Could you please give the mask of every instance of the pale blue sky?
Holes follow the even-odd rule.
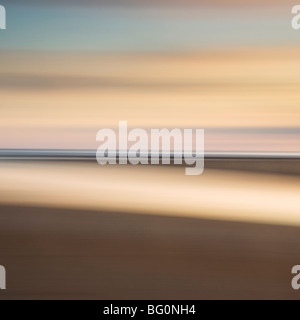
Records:
[[[290,21],[292,17],[289,7],[282,7],[282,11],[269,8],[263,8],[247,10],[243,7],[234,8],[214,7],[179,8],[169,7],[132,7],[128,8],[95,6],[84,7],[68,6],[49,6],[7,5],[7,30],[0,32],[0,49],[30,49],[121,52],[183,51],[200,50],[208,48],[247,46],[266,46],[288,45],[297,46],[300,42],[300,33],[292,29]]]

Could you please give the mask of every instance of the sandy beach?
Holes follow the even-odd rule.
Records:
[[[284,169],[286,162],[276,162],[268,174],[255,171],[231,171],[225,162],[219,162],[219,169],[206,169],[203,175],[196,177],[186,177],[182,167],[146,166],[110,166],[102,167],[92,162],[26,161],[5,161],[0,162],[1,181],[0,186],[0,246],[1,262],[7,269],[7,290],[0,294],[3,299],[296,299],[300,296],[291,288],[291,268],[300,262],[297,257],[300,248],[299,175],[286,175]],[[243,162],[237,160],[235,167],[243,168]],[[294,160],[292,166],[298,170],[299,161]],[[280,164],[283,172],[274,175]]]
[[[0,210],[1,231],[0,238],[1,261],[6,265],[8,289],[4,294],[0,293],[3,299],[299,299],[299,294],[291,288],[291,267],[298,263],[297,256],[300,249],[299,227],[292,227],[174,217],[165,217],[157,215],[131,214],[108,212],[41,208],[6,206],[2,206]]]

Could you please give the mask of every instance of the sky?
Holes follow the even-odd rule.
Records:
[[[90,5],[120,5],[124,6],[131,5],[169,5],[180,5],[184,6],[189,5],[201,5],[206,4],[221,5],[225,5],[227,6],[232,5],[236,6],[239,5],[243,6],[247,4],[249,5],[266,4],[270,5],[281,4],[286,4],[290,0],[85,0],[84,2],[80,0],[17,0],[3,0],[2,2],[5,4],[9,3],[16,4],[20,4],[24,3],[29,4],[57,5],[63,4],[74,5],[79,5],[83,6]]]
[[[153,5],[143,6],[138,5],[130,6],[90,6],[68,5],[67,0],[59,5],[46,6],[34,1],[30,4],[18,1],[14,1],[6,6],[7,14],[7,30],[0,35],[0,49],[65,50],[113,52],[176,52],[204,50],[210,48],[289,45],[299,45],[300,35],[291,28],[291,7],[287,5],[273,6],[264,5],[256,6],[238,6],[212,5],[202,4],[195,7],[187,5],[177,6],[166,5],[162,6]]]
[[[294,4],[289,1],[178,1],[144,1],[81,1],[24,1],[10,0],[1,2],[7,9],[7,30],[0,31],[0,148],[96,148],[95,136],[98,129],[105,127],[116,128],[120,120],[127,120],[130,127],[153,128],[205,128],[208,151],[272,151],[299,152],[300,104],[300,46],[300,32],[291,28],[291,9]]]

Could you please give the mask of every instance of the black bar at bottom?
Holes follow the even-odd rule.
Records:
[[[85,300],[81,301],[69,301],[65,300],[57,301],[6,301],[2,300],[0,303],[0,313],[1,319],[86,319],[90,320],[99,319],[168,319],[172,318],[181,319],[189,318],[194,319],[236,318],[242,319],[245,317],[252,319],[261,318],[264,316],[268,319],[274,314],[280,318],[287,315],[286,311],[292,311],[293,306],[296,310],[297,305],[290,300],[286,306],[287,301],[278,304],[278,301],[214,301],[210,300],[204,301],[180,301],[176,300],[160,301],[136,301],[132,300],[128,301],[89,301]]]

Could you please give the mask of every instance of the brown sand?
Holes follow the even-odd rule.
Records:
[[[3,206],[0,209],[0,253],[1,263],[7,268],[7,290],[0,290],[0,299],[177,299],[247,299],[273,298],[294,299],[300,298],[300,293],[291,288],[291,267],[299,263],[300,241],[300,227],[278,226],[250,223],[215,221],[190,218],[76,210]]]

